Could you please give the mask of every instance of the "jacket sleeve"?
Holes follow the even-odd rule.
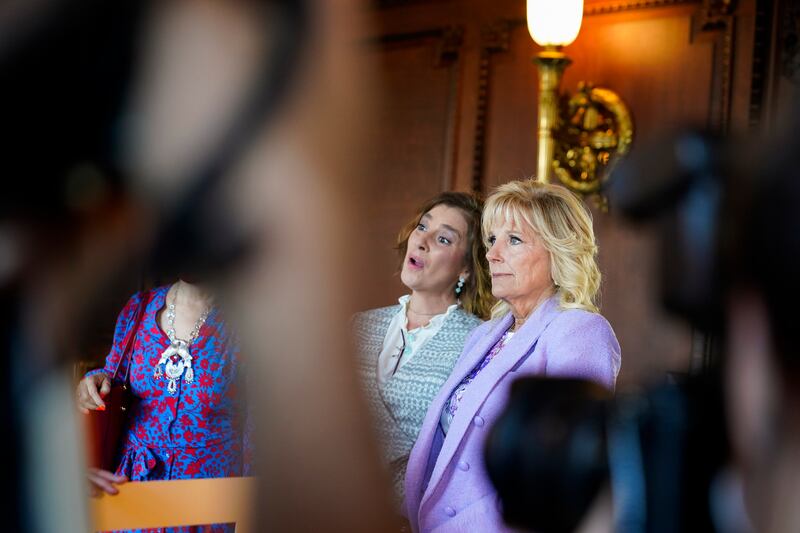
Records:
[[[546,375],[556,377],[568,377],[589,379],[613,391],[621,363],[621,350],[616,337],[609,323],[601,315],[577,310],[565,312],[550,324],[542,340],[546,351]]]
[[[115,328],[113,342],[108,355],[106,356],[104,366],[86,373],[86,377],[102,372],[111,378],[120,361],[128,333],[133,326],[133,322],[135,314],[142,299],[142,293],[136,293],[131,297],[123,308],[118,317]],[[120,375],[116,376],[116,381],[121,382],[124,372],[124,368],[120,367]]]
[[[252,408],[249,401],[245,405],[242,438],[242,476],[254,476],[256,471],[255,466],[255,439]]]
[[[242,476],[256,476],[256,435],[255,420],[256,416],[254,402],[255,388],[253,382],[253,373],[249,370],[253,368],[242,354],[239,347],[241,342],[234,341],[239,362],[239,381],[238,394],[241,400],[240,405],[240,412],[242,428]]]

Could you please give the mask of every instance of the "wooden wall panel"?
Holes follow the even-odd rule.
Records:
[[[692,331],[686,324],[666,314],[661,308],[659,297],[659,275],[663,260],[654,230],[634,228],[609,215],[594,211],[595,229],[599,250],[599,262],[602,274],[601,305],[602,312],[612,325],[623,349],[624,364],[619,379],[620,386],[656,379],[665,372],[685,372],[691,364],[692,350]]]
[[[798,101],[800,94],[800,0],[778,0],[773,3],[763,0],[758,3],[756,17],[760,35],[756,36],[756,57],[758,61],[758,84],[753,83],[757,98],[751,107],[751,126],[778,131],[793,127],[792,121],[797,113]]]
[[[577,41],[565,50],[574,63],[565,72],[562,89],[573,93],[581,80],[614,90],[623,96],[634,118],[639,142],[673,129],[690,125],[706,127],[712,115],[714,40],[693,38],[692,29],[696,6],[689,5],[674,8],[587,16]],[[627,355],[620,379],[620,384],[645,379],[663,372],[686,370],[691,354],[691,330],[664,317],[657,300],[658,252],[653,236],[622,225],[608,213],[595,213],[595,229],[600,250],[600,264],[604,277],[601,309],[614,328]],[[537,71],[530,59],[539,51],[522,22],[512,21],[507,51],[493,54],[488,108],[489,124],[487,132],[484,186],[487,192],[500,183],[532,175],[536,162]]]
[[[574,62],[565,72],[562,89],[573,93],[581,80],[614,90],[622,96],[631,110],[636,128],[636,140],[640,142],[667,130],[690,125],[707,126],[711,114],[712,80],[714,43],[708,40],[692,40],[692,20],[695,9],[690,6],[676,10],[658,10],[659,18],[651,18],[653,11],[644,10],[636,17],[615,14],[587,17],[578,40],[564,51]],[[493,55],[489,108],[490,124],[487,133],[487,149],[484,185],[488,189],[509,179],[532,173],[536,162],[537,71],[531,61],[538,49],[522,24],[516,24],[511,31],[508,52]]]
[[[485,163],[483,178],[483,189],[487,192],[500,183],[531,176],[536,169],[537,117],[537,95],[538,73],[531,59],[535,55],[534,46],[526,27],[517,25],[509,30],[508,51],[493,53],[489,82],[488,117]]]
[[[449,30],[387,36],[369,44],[369,54],[373,54],[380,78],[377,124],[380,135],[373,140],[364,154],[368,167],[369,187],[365,218],[367,222],[368,256],[371,260],[365,273],[366,305],[373,307],[391,304],[404,291],[397,275],[397,256],[393,249],[398,231],[422,202],[440,192],[452,188],[454,127],[459,74],[457,58],[442,48],[445,40],[453,37]]]
[[[584,21],[578,40],[564,50],[574,61],[565,73],[562,88],[573,92],[582,79],[617,91],[630,107],[636,128],[635,144],[677,128],[702,125],[720,131],[744,131],[752,121],[754,50],[757,0],[586,0]],[[526,31],[524,0],[445,0],[427,2],[393,3],[391,8],[375,10],[376,26],[383,35],[454,24],[464,28],[463,44],[458,57],[460,77],[448,103],[455,106],[451,119],[443,119],[442,110],[409,104],[414,98],[403,91],[384,90],[385,105],[427,115],[380,128],[383,146],[390,148],[389,138],[405,137],[407,142],[426,134],[432,143],[434,126],[449,122],[455,137],[452,143],[439,142],[445,153],[409,151],[392,160],[399,170],[378,178],[385,189],[374,200],[388,209],[386,218],[399,217],[401,190],[429,191],[426,175],[440,171],[452,155],[452,185],[461,190],[477,189],[486,192],[499,183],[533,174],[536,161],[537,72],[531,60],[537,49]],[[686,371],[697,353],[690,328],[662,314],[657,299],[659,260],[655,236],[644,229],[627,227],[614,217],[609,214],[594,212],[604,281],[602,297],[603,311],[617,332],[624,351],[620,385],[640,383],[667,371]],[[392,50],[378,51],[389,87],[401,87]],[[384,282],[374,300],[389,303],[399,293],[396,286]],[[425,97],[443,105],[436,85]],[[416,63],[411,69],[428,72],[422,63]]]

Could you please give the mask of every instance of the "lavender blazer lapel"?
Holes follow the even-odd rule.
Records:
[[[462,441],[474,417],[496,384],[513,368],[531,353],[532,349],[542,332],[559,313],[557,297],[553,297],[544,302],[531,316],[525,324],[511,339],[500,354],[484,368],[466,390],[456,416],[453,420],[443,444],[420,505],[424,506],[427,499],[433,492]],[[478,342],[463,363],[459,362],[458,370],[447,382],[434,403],[438,406],[437,412],[439,415],[452,391],[475,366],[483,359],[511,325],[513,318],[509,312],[491,331],[482,342]]]
[[[490,328],[481,338],[477,339],[470,350],[462,354],[450,375],[429,407],[419,435],[418,440],[413,449],[406,474],[406,506],[409,511],[420,508],[421,491],[425,489],[425,477],[428,465],[428,459],[444,405],[449,398],[453,390],[484,356],[488,351],[501,337],[511,324],[511,315],[504,317]],[[417,517],[409,514],[409,519],[416,523]],[[418,457],[421,453],[425,457]],[[481,328],[488,325],[484,324]]]

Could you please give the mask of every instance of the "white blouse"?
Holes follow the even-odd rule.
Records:
[[[439,332],[445,319],[452,311],[458,307],[457,303],[449,306],[445,312],[431,318],[428,324],[409,331],[407,327],[407,306],[411,295],[405,295],[399,298],[400,308],[388,327],[381,352],[378,358],[378,382],[381,387],[404,365],[408,363],[424,344]]]

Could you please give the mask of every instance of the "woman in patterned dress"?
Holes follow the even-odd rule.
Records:
[[[129,382],[136,401],[131,410],[128,429],[122,440],[118,464],[115,473],[90,468],[89,478],[94,490],[116,494],[115,484],[131,481],[165,480],[241,476],[250,474],[249,439],[243,407],[244,399],[240,384],[243,374],[240,352],[232,339],[221,314],[213,305],[210,296],[198,286],[179,281],[174,284],[135,294],[120,313],[116,326],[113,344],[103,368],[87,373],[77,389],[78,405],[85,412],[105,409],[102,398],[111,388],[110,378],[119,363],[139,305],[145,305],[133,342]],[[165,531],[233,531],[228,525],[214,525],[201,528],[169,528]],[[127,363],[124,359],[115,379],[124,380]]]
[[[488,272],[480,236],[481,204],[473,195],[446,191],[426,202],[398,236],[398,250],[402,256],[401,280],[411,293],[399,298],[399,305],[375,309],[356,314],[353,321],[353,329],[356,340],[361,381],[373,414],[385,461],[393,479],[398,507],[402,498],[402,483],[409,452],[417,436],[428,405],[450,373],[468,334],[487,315],[491,305]]]

